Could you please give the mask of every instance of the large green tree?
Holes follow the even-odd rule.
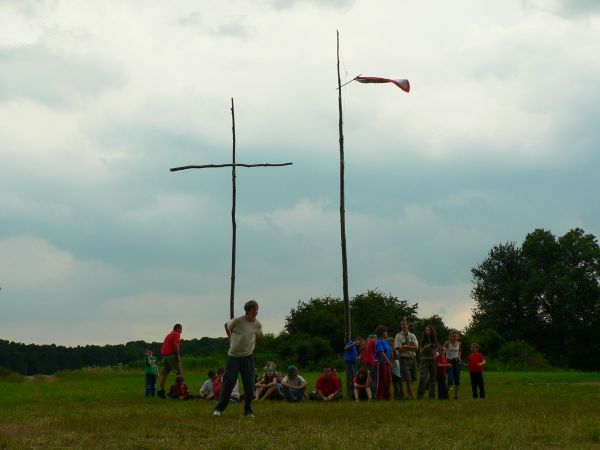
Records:
[[[600,362],[591,356],[591,347],[600,343],[597,337],[600,324],[600,248],[594,236],[576,228],[557,238],[549,231],[538,229],[527,235],[521,248],[512,243],[501,244],[492,248],[485,260],[472,269],[474,284],[472,295],[476,303],[469,330],[471,334],[481,333],[484,329],[495,329],[507,340],[520,339],[534,346],[546,355],[553,364],[590,370],[600,368]]]
[[[343,304],[342,299],[327,297],[325,298],[314,298],[306,302],[299,302],[296,308],[292,309],[286,319],[285,332],[291,335],[299,335],[318,336],[327,339],[332,349],[338,352],[342,350],[344,345]],[[418,304],[410,304],[405,300],[400,300],[390,294],[386,295],[378,290],[371,290],[352,298],[350,303],[351,311],[352,331],[353,337],[360,336],[365,337],[369,334],[373,333],[378,325],[388,326],[391,332],[399,331],[401,318],[406,317],[414,321],[417,314]]]

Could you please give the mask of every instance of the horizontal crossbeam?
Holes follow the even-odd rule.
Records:
[[[179,167],[171,168],[170,171],[172,172],[190,169],[218,168],[229,167],[246,167],[250,168],[255,167],[277,167],[293,165],[293,163],[289,162],[287,163],[281,163],[273,164],[269,163],[249,164],[240,163],[232,164],[221,164],[199,165],[191,165]]]

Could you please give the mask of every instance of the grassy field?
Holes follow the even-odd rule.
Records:
[[[354,403],[346,400],[332,404],[265,402],[254,403],[256,418],[243,418],[241,405],[231,405],[221,418],[210,415],[215,404],[202,401],[181,402],[143,397],[143,377],[137,372],[115,369],[93,369],[60,374],[56,376],[0,381],[0,448],[137,448],[141,449],[218,448],[368,449],[395,448],[423,449],[572,448],[600,448],[600,374],[569,372],[527,373],[485,373],[488,398],[474,401],[469,395],[468,374],[463,373],[463,389],[459,400],[440,401],[436,400]],[[205,375],[187,373],[186,380],[195,392]],[[311,382],[317,374],[304,374]]]

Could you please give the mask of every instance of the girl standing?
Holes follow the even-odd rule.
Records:
[[[449,335],[449,339],[444,345],[446,353],[446,357],[450,365],[448,369],[448,385],[449,389],[454,389],[454,399],[458,399],[458,394],[460,382],[460,377],[462,364],[461,355],[461,343],[459,339],[459,335],[456,330],[452,330]]]

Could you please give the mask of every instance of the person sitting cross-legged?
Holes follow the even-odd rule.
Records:
[[[298,402],[303,400],[307,383],[305,379],[299,375],[299,372],[297,367],[291,364],[288,368],[288,375],[283,378],[282,382],[285,399],[289,402]]]
[[[217,373],[213,370],[208,371],[208,378],[202,385],[197,394],[197,398],[202,399],[211,400],[215,398],[215,394],[213,388],[214,383],[217,378]]]
[[[333,374],[333,371],[331,367],[326,367],[323,374],[316,381],[316,386],[315,384],[316,391],[312,392],[309,397],[311,400],[322,401],[334,401],[343,398],[341,382],[337,376]]]
[[[264,377],[256,384],[255,395],[255,400],[266,400],[270,398],[274,393],[276,389],[276,372],[274,368],[268,367],[265,372]]]
[[[172,399],[179,400],[189,400],[194,398],[194,396],[190,395],[189,390],[187,384],[183,381],[185,381],[183,376],[176,376],[176,384],[172,385],[169,392],[168,396]]]

